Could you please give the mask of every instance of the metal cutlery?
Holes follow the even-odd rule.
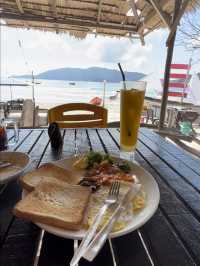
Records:
[[[83,255],[84,258],[90,261],[92,261],[96,256],[99,252],[103,246],[111,231],[115,222],[116,222],[119,217],[121,213],[126,207],[126,206],[130,201],[131,196],[133,198],[139,191],[141,186],[140,184],[136,184],[131,188],[130,188],[120,203],[115,208],[113,213],[108,223],[104,225],[104,226],[97,234],[90,243],[85,250],[85,252]]]
[[[70,266],[75,266],[79,261],[85,252],[85,250],[88,245],[94,236],[100,223],[102,218],[104,214],[108,208],[110,206],[117,202],[119,193],[120,186],[120,182],[118,181],[114,181],[111,186],[107,197],[103,205],[97,214],[92,225],[88,231],[87,231],[86,235],[83,239],[79,247],[75,253],[70,263]]]

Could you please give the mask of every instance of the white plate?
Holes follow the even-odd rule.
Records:
[[[132,220],[123,230],[116,232],[110,234],[112,238],[121,236],[129,233],[137,229],[147,222],[153,215],[157,209],[159,204],[160,196],[159,189],[157,183],[153,177],[145,170],[141,167],[134,163],[129,162],[132,168],[132,173],[136,175],[142,185],[145,192],[147,196],[146,203],[145,207],[141,211],[134,215]],[[39,223],[36,224],[46,231],[53,234],[64,238],[77,239],[81,239],[84,237],[86,230],[74,231],[67,230],[60,228]],[[66,159],[55,162],[55,164],[68,169],[72,166],[74,158],[69,158],[71,159]],[[80,176],[83,173],[79,172]],[[117,160],[121,160],[118,157]]]
[[[17,152],[1,151],[0,154],[0,161],[5,161],[10,163],[13,165],[10,167],[3,168],[1,169],[0,167],[0,185],[5,184],[14,179],[20,176],[25,170],[28,166],[30,162],[30,157],[26,154],[21,152]]]

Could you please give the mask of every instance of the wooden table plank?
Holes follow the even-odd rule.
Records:
[[[30,151],[29,155],[31,156],[31,159],[35,160],[35,159],[39,160],[46,149],[49,143],[49,139],[48,135],[47,130],[43,130],[42,133],[37,141]]]
[[[187,207],[180,199],[176,194],[167,184],[163,182],[161,177],[154,170],[147,161],[145,161],[138,153],[136,158],[140,165],[150,172],[154,177],[158,183],[161,195],[161,199],[159,205],[164,213],[166,218],[164,219],[170,220],[172,225],[173,225],[173,229],[180,238],[183,246],[185,247],[185,249],[194,250],[192,255],[194,260],[199,264],[199,250],[194,249],[196,247],[199,247],[200,243],[200,239],[199,237],[200,233],[199,229],[200,222],[195,218]],[[183,222],[180,224],[175,222],[180,219]],[[194,234],[194,228],[199,232]],[[184,234],[186,230],[187,234]],[[190,225],[188,222],[189,219]],[[190,253],[192,252],[187,251]]]
[[[168,222],[166,220],[163,215],[158,212],[142,227],[142,231],[144,232],[151,244],[151,247],[154,252],[154,257],[155,255],[158,265],[167,266],[171,265],[176,266],[176,265],[185,266],[189,266],[196,265],[192,258],[179,239]]]
[[[196,265],[200,265],[199,246],[200,248],[200,222],[192,216],[187,214],[177,215],[178,214],[174,215],[170,215],[169,214],[168,219],[173,227],[175,228],[178,233],[180,238],[184,244],[187,248],[188,252],[190,255],[194,260],[196,264]]]
[[[9,227],[9,225],[12,221],[12,217],[13,217],[12,213],[12,209],[14,205],[21,197],[21,189],[17,181],[15,180],[8,184],[6,188],[0,197],[0,217],[3,217],[0,222],[0,236],[3,242],[4,242],[5,237],[4,235]],[[12,146],[11,147],[10,145],[8,150],[13,150],[18,151],[19,148],[20,150],[20,146],[27,142],[27,141],[31,143],[32,130],[20,130],[19,135],[19,140],[17,144]],[[8,202],[7,198],[8,199],[10,200]]]
[[[119,132],[114,129],[113,131],[112,130],[111,128],[111,131],[105,129],[101,130],[98,129],[98,134],[101,140],[104,144],[104,147],[105,151],[111,154],[117,155],[119,156],[120,155],[119,146],[112,136],[109,132],[114,132],[119,136]],[[127,250],[123,250],[117,241],[117,239],[113,239],[112,241],[114,248],[115,251],[116,249],[116,255],[118,261],[120,261],[120,265],[126,265],[131,258],[132,256],[132,260],[136,260],[135,255],[136,254],[131,252],[133,251],[127,247]],[[142,261],[142,265],[150,265],[150,263],[146,252],[142,246],[142,244],[138,234],[138,232],[134,233],[136,234],[133,234],[134,237],[130,243],[132,243],[133,246],[133,243],[137,245],[135,246],[141,247],[140,252],[138,255],[138,258],[140,255],[140,261]],[[129,259],[125,260],[124,257],[124,253],[127,251],[129,251]],[[117,252],[118,251],[120,251],[121,249],[121,252]]]
[[[13,145],[9,145],[8,151],[9,149],[9,151],[13,151],[17,150],[18,146],[19,148],[20,146],[31,133],[33,131],[26,129],[28,130],[19,130],[19,139],[17,143]]]
[[[66,154],[68,156],[73,155],[75,151],[75,130],[73,129],[68,129],[66,130],[65,131],[65,132],[63,140],[63,149],[62,153],[65,155]]]
[[[72,257],[73,247],[73,241],[54,236],[46,232],[44,232],[44,236],[42,240],[42,244],[41,249],[39,256],[38,263],[39,266],[44,266],[48,265],[50,266],[57,265],[61,266],[62,265],[69,265],[70,258]],[[66,130],[62,132],[63,136],[63,147],[62,151],[58,153],[54,153],[52,150],[50,143],[47,146],[41,160],[41,163],[48,162],[52,160],[56,160],[63,159],[63,157],[65,157],[72,156],[75,152],[75,130],[73,129],[69,129],[71,130]]]
[[[182,200],[193,213],[196,217],[200,218],[200,204],[199,206],[200,195],[198,191],[192,186],[188,184],[185,180],[172,169],[167,165],[156,155],[150,150],[143,143],[139,142],[138,145],[138,149],[141,155],[144,156],[149,163],[154,169],[162,178],[176,193],[178,197]]]
[[[117,239],[113,239],[111,243],[113,248],[117,265],[130,266],[134,264],[147,266],[151,264],[141,242],[140,235],[148,249],[155,265],[185,266],[200,265],[199,251],[200,241],[200,194],[198,191],[198,182],[194,182],[194,176],[199,178],[199,169],[196,163],[189,165],[189,161],[186,163],[187,154],[182,155],[180,148],[177,153],[171,154],[177,149],[169,143],[166,144],[159,136],[153,139],[154,133],[148,135],[148,131],[146,130],[141,133],[136,154],[136,160],[155,177],[159,185],[161,195],[160,208],[150,221],[146,224],[138,231]],[[54,154],[49,143],[47,131],[21,131],[19,143],[13,149],[29,152],[30,156],[36,159],[38,163],[54,160],[73,155],[75,151],[75,138],[82,140],[77,142],[79,148],[88,150],[91,149],[108,152],[116,154],[119,153],[119,132],[115,129],[87,129],[89,130],[81,129],[75,130],[72,129],[63,131],[64,137],[63,152]],[[0,265],[31,265],[33,260],[37,243],[38,234],[40,230],[32,224],[19,219],[15,219],[10,229],[5,243],[0,253]],[[73,253],[73,241],[60,238],[45,233],[39,263],[40,266],[53,265],[68,265]],[[7,217],[21,192],[17,182],[11,182],[3,194],[3,199],[0,195],[0,217]],[[100,265],[113,265],[113,259],[108,241],[104,248],[92,264],[82,260],[79,266]],[[176,163],[192,175],[192,184],[187,183],[191,180],[187,180],[183,170],[179,171],[179,169],[172,160],[174,157]],[[2,218],[0,222],[2,233],[6,231],[6,218]],[[88,138],[89,142],[86,145],[82,145],[82,141]],[[21,250],[26,253],[22,259]],[[162,152],[158,152],[159,148]]]
[[[9,232],[9,234],[4,245],[2,251],[0,248],[0,265],[4,266],[8,265],[19,266],[25,266],[32,265],[32,259],[34,255],[36,242],[38,233],[38,228],[32,224],[26,222],[16,218]]]
[[[42,247],[41,254],[38,266],[55,266],[59,265],[60,266],[64,266],[69,265],[70,262],[73,255],[73,240],[61,238],[48,233],[45,233],[45,234]],[[102,251],[96,258],[92,264],[96,266],[107,265],[112,265],[112,259],[108,244],[106,244],[102,250]],[[90,263],[83,259],[82,258],[79,264],[81,266],[87,266],[91,265],[91,263]]]
[[[109,134],[107,130],[103,129],[98,129],[98,134],[103,146],[104,146],[104,150],[107,152],[111,153],[112,154],[119,154],[119,150],[115,143]]]
[[[33,130],[31,133],[16,150],[20,152],[22,152],[29,153],[31,150],[33,148],[40,137],[42,133],[42,131],[40,130]]]
[[[89,139],[88,136],[86,129],[85,129],[79,128],[81,129],[76,129],[76,151],[78,154],[82,154],[87,152],[91,150],[91,144]]]
[[[87,129],[89,139],[90,141],[91,146],[92,150],[98,151],[100,152],[104,152],[104,148],[101,143],[101,142],[97,133],[97,130],[95,129],[89,129],[88,131]]]
[[[112,239],[113,248],[116,255],[117,266],[118,265],[122,266],[137,265],[142,265],[146,266],[147,265],[151,265],[151,264],[145,251],[137,231],[130,233],[129,234],[118,238]],[[155,266],[157,265],[154,259]]]
[[[73,241],[61,238],[45,233],[38,265],[68,265],[73,255]],[[87,133],[85,129],[74,130],[74,129],[65,130],[63,142],[63,150],[61,154],[60,153],[60,158],[71,156],[75,154],[76,147],[77,145],[77,151],[78,153],[82,151],[81,148],[85,148],[84,152],[90,149],[89,142],[83,143],[87,138]],[[43,157],[42,162],[48,158],[49,160],[49,153],[51,148],[48,146]],[[54,252],[51,252],[53,248]],[[76,140],[76,145],[74,144]],[[48,255],[51,254],[51,256]]]
[[[198,227],[199,221],[195,219],[190,211],[183,202],[179,199],[174,191],[164,182],[160,176],[154,169],[146,158],[144,153],[136,152],[136,156],[135,158],[139,163],[143,167],[152,174],[158,183],[161,195],[161,199],[160,204],[161,208],[165,211],[165,217],[159,217],[159,221],[161,219],[163,220],[162,224],[167,222],[163,233],[167,234],[168,228],[168,218],[169,216],[171,221],[175,220],[173,226],[173,235],[177,233],[181,237],[173,240],[175,247],[171,244],[173,259],[181,262],[176,265],[188,265],[186,264],[181,264],[182,258],[183,257],[187,258],[189,256],[188,260],[192,263],[199,263],[198,252],[196,249],[193,255],[188,255],[190,250],[193,250],[192,245],[195,247],[199,247],[200,243],[199,238],[199,234],[193,234],[193,229],[194,225],[198,232]],[[159,249],[165,250],[166,244],[168,248],[168,242],[163,241],[162,243],[156,239],[150,235],[149,237],[153,246],[157,246],[159,242],[158,249],[154,247],[155,258],[156,261],[160,260],[161,265],[165,265],[166,257],[165,252],[161,258]],[[117,130],[112,129],[108,131],[110,131],[117,142],[119,142],[119,135]],[[178,209],[178,216],[182,221],[182,225],[175,224],[177,213]],[[178,251],[176,247],[180,245],[180,242],[183,250],[175,257],[176,252],[174,250]],[[185,237],[184,231],[186,227],[187,225],[187,237]],[[159,216],[163,216],[163,212],[159,212]],[[191,237],[193,241],[189,241],[190,237]],[[187,224],[190,219],[190,225]],[[188,221],[184,218],[187,217]],[[177,257],[181,254],[180,258]],[[145,228],[146,225],[141,229]],[[157,214],[153,216],[157,216]],[[157,226],[154,227],[157,228]]]
[[[25,222],[17,218],[17,219],[12,220],[12,213],[12,209],[15,204],[21,197],[21,189],[17,181],[14,181],[9,184],[4,192],[1,196],[0,204],[4,207],[2,209],[0,205],[0,216],[5,217],[5,219],[0,221],[2,235],[3,237],[5,233],[6,227],[7,229],[11,221],[13,222],[11,228],[6,236],[6,238],[4,237],[5,243],[3,241],[3,246],[1,252],[1,258],[4,264],[1,265],[30,265],[33,260],[34,255],[39,231],[37,227],[33,226],[33,224],[29,222]],[[45,148],[46,147],[41,145],[45,142],[44,137],[42,137],[41,131],[37,131],[33,135],[30,129],[28,135],[26,130],[20,134],[21,138],[19,142],[26,150],[30,155],[35,154],[35,150],[37,149],[37,159],[39,163],[41,157],[44,151],[41,147]],[[18,246],[22,250],[26,251],[26,254],[22,255],[18,250]],[[15,149],[20,151],[20,144]],[[38,146],[38,150],[36,147]],[[14,256],[11,255],[14,254]]]
[[[198,174],[190,168],[184,163],[180,160],[172,156],[165,150],[164,150],[162,146],[161,146],[157,143],[155,143],[151,140],[145,136],[141,134],[139,137],[139,140],[146,146],[162,160],[167,164],[176,172],[180,175],[189,183],[196,189],[198,189],[199,192],[200,190],[200,181],[199,174]]]
[[[170,153],[171,156],[183,162],[188,167],[194,171],[198,174],[200,174],[200,159],[197,158],[193,156],[178,146],[174,145],[167,140],[166,140],[162,137],[151,130],[149,130],[145,128],[141,128],[140,131],[140,133],[144,135],[157,144],[169,153]]]
[[[14,137],[14,130],[12,129],[7,129],[6,131],[7,135],[7,139],[10,140]]]

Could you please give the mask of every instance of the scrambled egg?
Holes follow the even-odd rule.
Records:
[[[116,222],[113,228],[112,232],[120,231],[120,230],[124,229],[129,222],[133,219],[133,214],[138,211],[144,208],[146,200],[145,192],[141,191],[128,205],[125,211],[122,212],[119,218]],[[102,205],[108,194],[109,187],[104,186],[100,189],[96,192],[97,193],[92,194],[89,205],[88,212],[87,221],[89,228],[93,223],[94,219],[98,211]],[[99,227],[99,229],[105,225],[108,221],[112,214],[112,212],[109,208],[102,219],[102,222]],[[121,197],[122,198],[124,194],[128,191],[130,185],[127,185],[127,183],[122,183],[120,189],[120,193],[119,198]]]
[[[136,195],[132,202],[133,209],[133,213],[134,212],[138,211],[144,208],[146,200],[146,195],[144,191],[142,190],[143,191],[139,191],[141,192],[137,194],[139,195]]]

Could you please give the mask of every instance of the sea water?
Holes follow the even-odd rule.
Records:
[[[40,108],[51,108],[57,105],[73,102],[89,102],[92,98],[97,97],[103,98],[104,82],[87,82],[75,81],[75,85],[70,85],[71,81],[49,80],[36,80],[41,84],[34,84],[34,93],[36,105],[39,105]],[[20,98],[27,99],[31,99],[33,95],[32,81],[25,79],[16,79],[8,82],[11,83],[27,83],[31,86],[0,86],[1,92],[0,97],[0,101],[6,101]],[[110,121],[119,120],[119,95],[113,101],[109,98],[117,93],[116,92],[120,90],[122,85],[119,83],[110,83],[106,82],[105,99],[105,107],[108,108]],[[147,88],[146,95],[153,97],[155,96],[155,92]]]

